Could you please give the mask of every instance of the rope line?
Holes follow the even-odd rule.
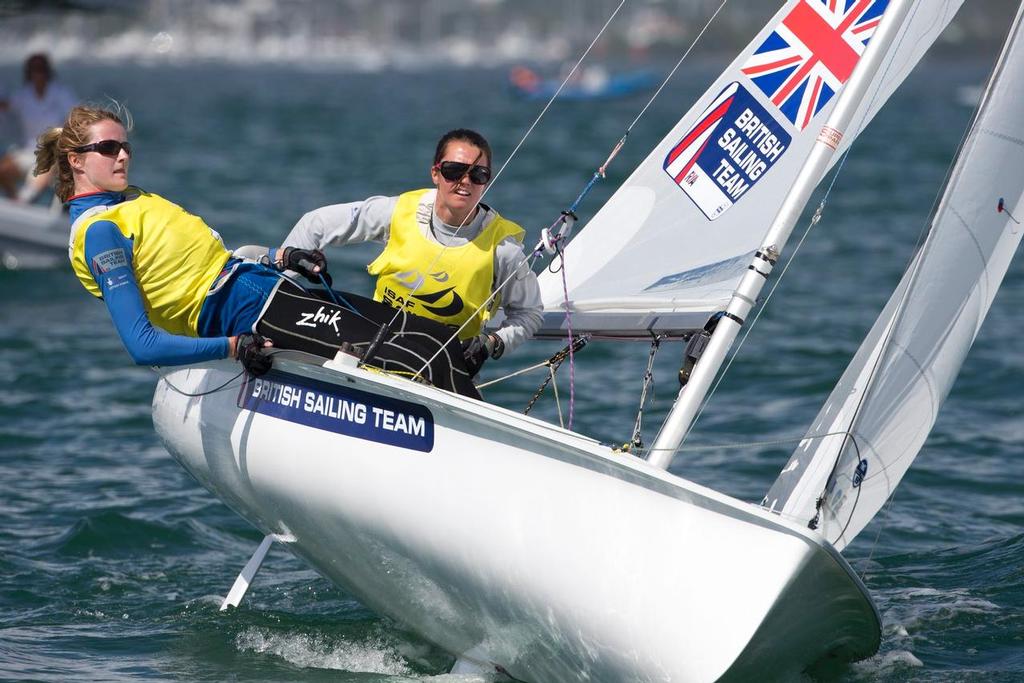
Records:
[[[589,343],[590,335],[582,335],[572,340],[569,344],[539,366],[549,368],[549,375],[541,384],[529,402],[523,413],[528,414],[549,384],[556,381],[555,373],[560,368],[561,364],[570,353],[581,349]],[[557,384],[555,384],[553,389],[555,393],[556,402],[558,401],[557,388]],[[559,404],[558,409],[561,422],[561,410]]]
[[[568,304],[569,299],[568,294],[565,261],[563,257],[560,269],[564,300],[566,302],[565,311],[565,317],[567,332],[567,336],[569,340],[568,349],[570,380],[569,385],[570,395],[568,425],[568,429],[572,429],[574,414],[575,390],[575,364],[573,344],[573,336],[571,314]]]
[[[727,3],[728,0],[722,0],[719,6],[711,16],[701,30],[695,37],[690,45],[651,98],[627,129],[626,134],[628,134],[659,95],[704,34]],[[617,152],[616,148],[612,156]]]
[[[691,42],[683,54],[658,87],[655,92],[628,126],[622,136],[614,146],[604,162],[595,172],[584,188],[572,203],[567,211],[574,214],[583,200],[589,193],[599,180],[605,178],[607,168],[624,146],[631,131],[651,106],[695,47],[729,0],[723,0]]]
[[[512,152],[493,177],[481,194],[480,198],[452,235],[457,237],[471,216],[475,216],[477,210],[483,199],[492,188],[524,144],[558,96],[624,5],[627,0],[621,0],[619,4],[611,14],[555,92],[544,106],[540,113],[524,134]],[[442,247],[424,272],[430,272],[450,247],[442,243]],[[411,289],[410,296],[416,293],[425,281],[424,277]],[[397,311],[395,315],[383,329],[389,328],[397,318],[399,313]]]
[[[815,225],[821,220],[829,197],[844,167],[849,154],[865,125],[865,119],[863,116],[852,129],[856,131],[851,142],[840,157],[824,195],[804,232],[771,289],[760,305],[722,371],[718,375],[715,382],[691,423],[691,428],[683,439],[683,443],[706,408],[750,334],[756,325],[772,297],[784,278],[804,242]],[[885,77],[892,65],[891,59],[879,80],[879,86],[873,91],[868,108],[864,111],[869,111],[879,96],[881,83],[885,81]],[[896,44],[897,50],[905,36],[904,32]]]
[[[181,395],[188,397],[201,397],[213,394],[227,389],[229,385],[246,373],[244,368],[236,374],[220,385],[212,389],[206,391],[195,393],[190,393],[178,388],[168,379],[166,374],[160,372],[157,366],[151,366],[152,370],[161,377],[161,378],[172,390]]]
[[[901,314],[915,287],[924,259],[917,257],[925,247],[936,226],[934,220],[946,189],[951,178],[961,151],[980,116],[981,104],[978,105],[971,123],[963,132],[955,154],[948,165],[944,179],[936,193],[927,217],[920,229],[915,247],[908,264],[909,281],[892,315],[892,322],[880,343],[882,349],[871,368],[864,388],[848,422],[847,435],[857,452],[857,463],[864,461],[860,449],[852,435],[854,427],[862,413],[864,405],[882,365],[887,350],[896,334]],[[895,487],[882,507],[885,513],[880,522],[869,556],[873,555],[882,531],[889,520],[889,512],[894,504],[895,492]],[[824,500],[829,484],[836,476],[846,450],[845,439],[836,453],[832,468],[827,478],[819,502]],[[859,486],[847,520],[837,540],[843,537],[853,518],[864,482]],[[918,9],[916,5],[907,23],[912,20]],[[904,32],[897,44],[897,49],[905,37]],[[876,89],[872,99],[872,104],[879,94]],[[864,124],[863,120],[859,123],[862,129]]]
[[[606,176],[606,170],[624,145],[629,134],[663,90],[729,0],[723,0],[695,37],[673,68],[627,128],[624,134],[613,147],[603,164],[598,168],[568,209],[555,219],[548,230],[552,230],[570,216],[574,219],[576,210],[598,181]],[[572,343],[571,315],[568,304],[567,283],[564,266],[564,252],[560,250],[561,242],[567,235],[561,234],[551,238],[551,245],[561,265],[551,272],[562,272],[563,291],[565,300],[567,335],[569,340],[570,382],[569,429],[572,424],[574,415],[575,381],[575,368]],[[495,182],[503,172],[573,75],[624,4],[622,0],[613,12],[555,92],[495,176]],[[479,311],[490,304],[497,292],[512,278],[510,274],[474,312],[470,319],[474,318]],[[539,244],[533,253],[518,264],[513,274],[527,261],[531,270],[542,252]],[[468,321],[451,336],[456,338]],[[483,194],[493,187],[493,180]]]

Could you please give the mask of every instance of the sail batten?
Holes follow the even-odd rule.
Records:
[[[814,520],[826,538],[840,549],[852,541],[884,504],[920,450],[980,328],[1020,240],[1021,228],[1003,209],[1004,204],[1016,208],[1024,197],[1024,142],[1015,134],[1024,111],[1024,47],[1016,44],[1021,34],[1021,7],[941,199],[927,239],[806,436],[805,446],[797,449],[764,500],[765,507],[802,521]],[[849,432],[849,438],[821,437],[836,430]]]
[[[611,307],[645,310],[652,314],[677,312],[673,300],[702,301],[700,316],[669,316],[665,325],[687,325],[667,333],[700,329],[736,290],[754,252],[763,246],[764,235],[799,173],[855,64],[864,53],[890,0],[868,0],[856,3],[831,3],[820,0],[789,0],[677,123],[565,249],[565,296],[562,273],[543,272],[540,276],[542,298],[547,311],[591,312],[572,324],[573,330],[632,337],[649,325],[649,316],[597,315],[598,302],[636,298],[638,305]],[[858,123],[837,142],[837,160],[913,68],[954,15],[963,0],[938,0],[917,5],[887,55],[875,92],[861,103],[852,119]],[[540,337],[564,334],[563,315],[546,315]],[[667,296],[662,301],[648,299],[654,292]]]

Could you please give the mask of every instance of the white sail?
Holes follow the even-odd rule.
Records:
[[[803,441],[763,501],[766,508],[815,526],[840,550],[852,541],[885,503],[919,451],[981,325],[1017,247],[1024,227],[1013,217],[1024,208],[1024,142],[1018,130],[1024,115],[1024,45],[1020,44],[1022,6],[1018,13],[977,115],[946,188],[927,240]]]
[[[612,336],[645,337],[651,332],[672,334],[703,327],[709,316],[727,303],[807,157],[841,89],[856,65],[888,4],[888,0],[790,0],[669,132],[565,250],[565,273],[573,329]],[[877,86],[859,107],[850,133],[839,142],[840,153],[872,118],[952,18],[963,0],[939,0],[916,4],[884,62]],[[540,336],[563,335],[565,302],[561,273],[544,272],[540,278],[546,313]]]

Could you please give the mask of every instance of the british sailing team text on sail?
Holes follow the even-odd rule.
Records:
[[[749,180],[756,181],[761,175],[785,150],[787,146],[748,108],[738,116],[733,126],[727,127],[716,143],[735,161],[735,165],[723,158],[712,175],[716,182],[735,200],[745,192],[751,185],[744,180],[743,172]]]
[[[307,413],[331,418],[360,425],[371,423],[374,428],[416,436],[425,436],[426,426],[424,418],[411,415],[377,406],[368,406],[363,403],[322,393],[314,390],[257,378],[252,384],[251,398],[266,401],[290,408],[302,410]]]

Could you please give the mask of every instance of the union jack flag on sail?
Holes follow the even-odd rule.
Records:
[[[889,0],[802,0],[795,5],[741,69],[799,130],[803,130],[846,82],[876,29],[887,6]]]

